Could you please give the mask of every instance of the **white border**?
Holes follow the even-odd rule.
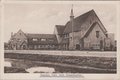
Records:
[[[120,56],[119,52],[120,50],[118,49],[120,45],[120,39],[119,41],[120,37],[119,35],[120,33],[120,10],[119,12],[120,6],[120,1],[3,1],[1,2],[2,10],[1,8],[2,12],[2,19],[1,23],[3,23],[4,19],[4,4],[14,4],[12,3],[17,4],[116,4],[117,6],[117,65],[118,63],[117,68],[117,74],[79,74],[85,77],[80,79],[88,80],[94,79],[97,80],[119,80],[120,78],[119,76],[120,72],[119,68],[120,66],[119,67],[120,60]],[[4,31],[3,33],[4,29],[3,31],[4,27],[3,26],[5,25],[1,24],[0,39],[0,53],[1,51],[0,56],[1,61],[0,64],[1,65],[0,68],[1,75],[0,78],[3,79],[10,79],[8,80],[13,79],[11,80],[16,79],[40,79],[42,80],[44,79],[39,76],[41,75],[39,74],[34,74],[20,73],[22,74],[16,73],[11,73],[13,74],[9,73],[10,74],[6,73],[4,75],[4,65],[3,67],[4,61],[4,51],[3,49],[4,45],[3,47],[4,43],[4,33],[3,35]],[[57,77],[51,78],[53,77],[49,78],[51,77],[47,78],[44,78],[45,79],[44,80],[53,79],[51,80],[55,79],[55,80],[61,77]],[[75,79],[75,77],[73,80],[76,80],[77,78]],[[61,79],[63,79],[62,76]],[[66,79],[68,80],[67,77]],[[79,79],[81,78],[78,78]]]

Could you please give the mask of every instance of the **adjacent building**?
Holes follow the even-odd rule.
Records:
[[[21,30],[18,31],[18,32],[13,35],[14,34],[11,34],[11,38],[8,43],[9,45],[9,49],[17,50],[15,49],[20,50],[32,49],[31,50],[33,49],[35,50],[42,49],[57,49],[58,44],[56,43],[58,43],[57,40],[56,36],[53,34],[35,34],[25,33]]]
[[[103,50],[108,49],[106,50],[111,50],[114,45],[113,46],[114,41],[114,37],[113,35],[109,35],[109,37],[106,29],[98,17],[94,10],[91,10],[77,17],[74,17],[73,9],[71,9],[70,20],[64,25],[56,25],[54,30],[54,34],[31,34],[25,33],[21,30],[20,30],[16,33],[15,34],[11,34],[11,38],[9,42],[8,41],[9,47],[9,49],[43,49],[48,50],[46,49],[51,49],[56,50],[54,49],[63,50]]]

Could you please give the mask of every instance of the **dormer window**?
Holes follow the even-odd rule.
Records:
[[[41,41],[45,41],[47,40],[43,38],[42,40],[41,38]]]
[[[34,41],[38,41],[39,40],[35,38],[31,39]]]

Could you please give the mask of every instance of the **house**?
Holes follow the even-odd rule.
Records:
[[[43,49],[41,50],[46,49],[57,49],[57,40],[55,35],[53,34],[35,34],[25,33],[21,30],[18,31],[18,32],[14,34],[12,32],[11,37],[11,39],[9,41],[9,49],[18,50],[31,49],[35,49],[35,50],[39,49]]]

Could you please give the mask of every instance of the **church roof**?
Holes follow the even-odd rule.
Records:
[[[58,25],[54,26],[56,27],[58,34],[63,34],[63,32],[65,28],[65,26],[63,25]]]
[[[53,34],[36,34],[26,33],[27,38],[54,38],[57,37]]]
[[[85,37],[87,37],[90,33],[96,24],[98,24],[100,26],[96,21],[95,23],[93,23],[89,29],[84,36]]]
[[[91,10],[73,19],[73,30],[74,32],[82,30],[84,28],[81,28],[81,25],[84,24],[85,21],[88,17],[89,16],[92,14],[94,14],[94,10]],[[65,26],[66,27],[64,31],[64,33],[68,33],[72,32],[72,23],[69,21],[68,21]]]
[[[73,23],[72,21],[68,21],[65,26],[65,28],[63,32],[63,34],[70,33],[72,32],[72,23],[73,25],[73,30],[74,32],[81,31],[82,31],[84,35],[81,36],[82,39],[83,37],[88,35],[92,29],[95,24],[98,23],[99,26],[100,24],[100,27],[104,33],[104,35],[107,31],[104,26],[101,22],[97,15],[96,14],[94,10],[91,10],[75,18],[73,18]],[[93,18],[94,20],[94,16],[96,20],[97,19],[95,22],[91,22],[90,21],[89,19],[88,21],[89,16],[91,19],[92,17],[91,21]],[[86,20],[87,21],[91,23],[89,24],[91,25],[87,24],[87,26],[83,26],[81,25],[86,24]],[[62,43],[67,43],[69,42],[63,39],[61,42]]]

